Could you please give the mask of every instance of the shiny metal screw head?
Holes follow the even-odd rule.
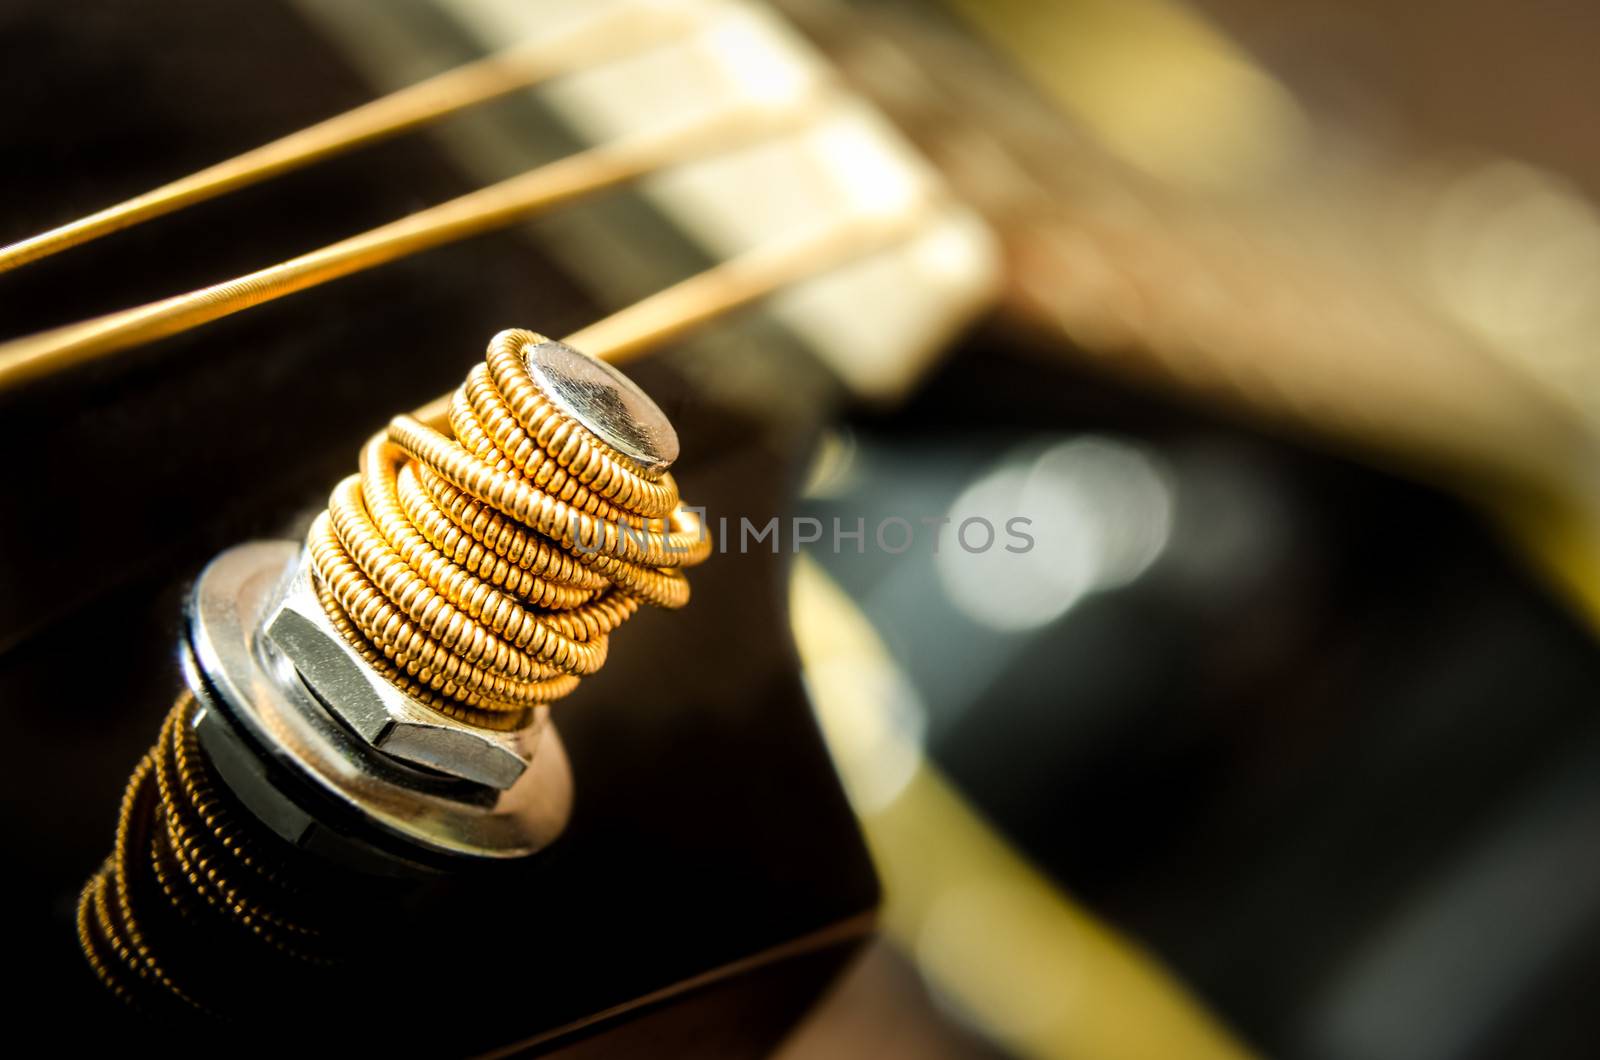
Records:
[[[619,453],[651,472],[666,470],[679,456],[679,441],[670,420],[646,393],[617,369],[560,342],[546,339],[525,348],[523,354],[530,374],[554,405]]]

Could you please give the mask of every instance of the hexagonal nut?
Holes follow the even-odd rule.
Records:
[[[303,681],[330,712],[374,748],[397,759],[500,790],[508,790],[530,765],[540,728],[538,723],[519,731],[501,732],[481,728],[439,713],[402,692],[369,665],[333,626],[311,586],[307,561],[304,556],[280,600],[268,612],[263,631],[293,665]]]

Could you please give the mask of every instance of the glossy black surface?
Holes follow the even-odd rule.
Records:
[[[945,365],[903,409],[850,417],[854,472],[843,489],[803,507],[817,518],[940,515],[963,488],[1017,449],[1092,438],[1138,450],[1160,467],[1174,501],[1170,540],[1146,573],[1127,585],[1084,596],[1058,617],[1012,635],[981,628],[951,604],[929,551],[818,555],[874,622],[927,706],[929,752],[981,812],[1072,895],[1153,951],[1246,1039],[1271,1056],[1588,1056],[1597,1027],[1594,1007],[1581,1000],[1600,953],[1600,760],[1600,657],[1591,631],[1484,514],[1437,489],[1230,423],[1203,409],[1106,384],[1016,337],[990,333]],[[969,694],[951,696],[952,673]]]
[[[13,454],[0,529],[0,703],[14,763],[3,772],[16,956],[30,969],[21,1021],[63,1047],[140,1038],[142,1026],[102,993],[77,951],[71,920],[77,889],[110,848],[119,790],[181,685],[176,656],[184,586],[213,553],[240,539],[296,536],[374,429],[460,380],[498,329],[520,325],[559,335],[597,314],[516,232],[471,241],[321,288],[0,398],[0,439]],[[689,1042],[706,1033],[742,1052],[774,1040],[867,929],[877,885],[799,685],[783,607],[781,557],[752,555],[697,570],[687,612],[641,615],[614,639],[609,666],[556,713],[577,775],[576,813],[565,837],[543,857],[459,882],[454,893],[422,893],[370,925],[380,976],[306,977],[304,1004],[250,1029],[246,1046],[278,1037],[458,1053],[525,1041],[738,966],[739,979],[778,948],[823,932],[795,971],[761,975],[775,995],[727,983],[675,1016],[660,1002],[650,1020]],[[285,6],[182,3],[150,9],[12,4],[1,18],[8,163],[0,239],[19,237],[360,102],[371,93]],[[371,148],[0,278],[4,332],[15,335],[232,276],[469,189],[424,136]],[[694,503],[756,511],[780,507],[806,442],[702,402],[673,374],[645,365],[635,375],[677,425],[684,444],[678,479]]]

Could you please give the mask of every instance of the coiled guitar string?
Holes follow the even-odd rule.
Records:
[[[342,948],[338,940],[339,906],[329,902],[313,871],[285,844],[258,824],[213,777],[192,727],[197,701],[186,691],[168,714],[157,743],[136,766],[123,795],[112,854],[81,891],[77,911],[77,930],[81,947],[97,977],[118,997],[152,1014],[177,1009],[217,1016],[224,1002],[206,995],[205,985],[213,980],[206,954],[225,953],[229,963],[254,960],[330,965]]]
[[[707,557],[711,545],[697,518],[683,507],[670,472],[649,470],[615,450],[549,400],[528,370],[524,351],[545,339],[532,332],[508,329],[491,340],[486,358],[453,395],[448,414],[449,437],[409,416],[399,416],[361,452],[361,473],[341,482],[307,535],[317,591],[336,627],[378,669],[415,699],[464,720],[498,727],[519,722],[530,709],[566,695],[605,662],[610,634],[645,603],[674,609],[687,603],[690,590],[681,570]]]
[[[409,416],[398,417],[362,450],[359,473],[338,484],[307,536],[316,591],[334,625],[365,659],[405,692],[432,708],[475,723],[502,729],[520,727],[533,709],[567,694],[605,662],[609,635],[643,604],[680,608],[690,596],[682,569],[706,559],[711,546],[697,519],[683,508],[671,473],[650,471],[616,451],[550,401],[527,370],[525,351],[544,337],[512,329],[494,336],[486,358],[451,397],[446,434]],[[205,951],[270,960],[330,965],[345,956],[337,909],[294,851],[256,822],[211,775],[193,730],[196,701],[186,692],[169,714],[157,743],[136,768],[124,794],[112,855],[81,892],[76,919],[80,944],[95,973],[113,993],[147,1011],[225,1012],[232,1000],[203,997]]]
[[[567,417],[542,394],[522,358],[535,333],[514,330],[497,335],[461,388],[412,415],[399,417],[362,449],[360,475],[339,484],[308,536],[315,588],[333,625],[368,663],[417,701],[465,721],[502,730],[521,728],[537,706],[565,695],[604,661],[609,633],[644,603],[681,608],[690,594],[682,569],[704,559],[711,547],[698,520],[680,504],[673,478],[643,469]],[[205,871],[192,876],[181,865],[218,868],[238,836],[254,828],[269,851],[277,841],[245,811],[224,815],[227,792],[189,787],[204,769],[195,764],[162,794],[157,763],[191,740],[186,699],[174,709],[175,725],[135,772],[124,799],[113,856],[84,889],[79,905],[79,936],[88,961],[113,992],[143,1007],[211,1008],[193,996],[190,976],[172,973],[153,938],[194,926],[165,914],[154,928],[136,909],[202,909],[244,928],[268,955],[300,954],[324,962],[345,951],[305,922],[282,914],[293,895],[239,888],[232,901],[205,902]],[[857,220],[792,243],[761,248],[697,274],[572,336],[572,345],[622,359],[798,280],[908,237],[928,219],[932,202],[875,224]],[[189,855],[155,888],[155,856],[141,853],[162,842]],[[203,932],[197,949],[218,948],[234,929]],[[254,863],[291,865],[296,878],[308,870],[302,857]],[[169,822],[198,821],[173,840]],[[307,891],[337,895],[339,887],[322,885]]]

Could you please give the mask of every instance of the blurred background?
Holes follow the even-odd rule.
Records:
[[[74,630],[97,615],[173,611],[167,591],[224,543],[292,526],[316,507],[374,421],[454,381],[481,338],[515,322],[558,335],[727,256],[830,224],[936,204],[914,236],[657,353],[638,371],[718,481],[733,450],[769,453],[761,484],[719,489],[723,579],[776,585],[781,606],[748,619],[790,682],[801,681],[885,888],[879,935],[779,1049],[782,1056],[1294,1057],[1315,1060],[1589,1055],[1600,1028],[1588,991],[1600,973],[1600,563],[1600,387],[1600,144],[1592,135],[1600,9],[1561,0],[1392,4],[1306,0],[685,0],[708,29],[450,120],[433,131],[243,195],[243,206],[120,237],[79,273],[63,259],[3,279],[7,338],[237,274],[586,145],[743,97],[826,84],[835,108],[812,134],[657,176],[630,190],[96,366],[12,401],[10,442],[30,455],[7,502],[0,669],[9,705],[50,697]],[[208,5],[15,4],[0,20],[8,109],[5,239],[19,238],[463,61],[587,15],[555,0],[291,0],[222,15]],[[44,903],[59,903],[103,849],[116,788],[167,691],[166,627],[130,616],[126,713],[102,704],[92,775],[61,820],[23,822],[36,775],[19,771],[6,791]],[[139,520],[109,558],[73,518],[145,496],[155,483],[189,499]],[[262,436],[193,445],[239,421],[229,388],[250,388]],[[37,735],[50,763],[85,753],[78,732]],[[249,495],[225,485],[241,465],[258,472]],[[98,495],[63,485],[87,467]],[[595,695],[633,695],[623,675]],[[776,518],[775,539],[741,538]]]

